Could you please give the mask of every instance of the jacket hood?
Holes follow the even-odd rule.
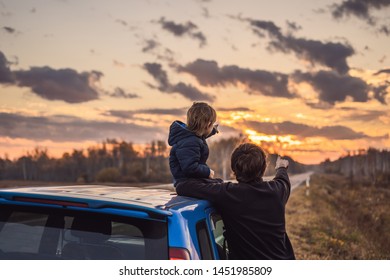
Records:
[[[170,128],[168,140],[168,144],[171,146],[172,146],[182,139],[193,136],[195,136],[197,135],[193,132],[187,129],[187,128],[186,124],[180,121],[175,121],[171,124]]]

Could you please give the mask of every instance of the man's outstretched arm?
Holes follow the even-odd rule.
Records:
[[[282,158],[278,157],[275,168],[276,170],[276,174],[273,180],[276,184],[277,187],[279,191],[284,204],[286,204],[290,195],[291,189],[291,185],[287,171],[289,163],[288,160],[280,159]]]
[[[217,203],[222,197],[224,193],[226,193],[227,188],[230,183],[210,183],[200,180],[192,179],[181,182],[179,182],[176,187],[176,191],[178,195],[193,197],[208,200],[213,203]]]

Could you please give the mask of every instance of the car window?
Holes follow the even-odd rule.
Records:
[[[213,214],[211,215],[211,219],[213,226],[212,231],[214,236],[215,242],[221,246],[223,246],[224,238],[223,231],[224,233],[224,224],[222,219],[220,215],[218,214]]]
[[[219,256],[220,259],[226,259],[228,248],[227,243],[225,239],[224,232],[225,230],[223,221],[220,215],[215,213],[214,212],[211,216],[212,227],[212,231],[215,242],[216,243]]]
[[[13,212],[9,213],[8,222],[4,223],[0,222],[0,249],[5,252],[17,252],[34,253],[38,253],[40,240],[43,234],[44,227],[47,219],[47,215],[43,215],[38,213],[17,213]]]
[[[209,234],[207,229],[207,225],[205,220],[204,220],[197,223],[196,228],[201,254],[201,259],[208,260],[214,259],[213,258],[212,250],[211,246]]]
[[[7,259],[164,259],[168,259],[167,228],[166,223],[159,221],[97,213],[39,207],[29,207],[9,206],[1,205],[0,210],[0,259]]]

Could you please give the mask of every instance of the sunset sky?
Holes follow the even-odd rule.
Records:
[[[37,147],[47,147],[51,156],[61,156],[63,152],[78,148],[85,148],[108,138],[115,138],[142,144],[154,140],[166,140],[169,126],[176,119],[185,121],[185,113],[194,101],[206,101],[216,108],[221,131],[212,141],[242,133],[254,141],[303,163],[318,163],[327,158],[335,159],[347,152],[369,147],[390,148],[390,0],[272,1],[250,0],[112,0],[108,1],[52,0],[0,0],[0,157],[15,158]]]

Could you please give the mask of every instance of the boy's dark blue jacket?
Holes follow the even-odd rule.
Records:
[[[210,169],[206,164],[209,154],[209,149],[205,139],[196,135],[195,133],[187,129],[186,124],[180,121],[176,121],[171,124],[169,133],[168,144],[173,147],[170,152],[169,163],[171,172],[174,178],[174,183],[191,178],[208,178],[210,174]],[[205,138],[207,138],[218,132],[214,128],[212,133]]]

